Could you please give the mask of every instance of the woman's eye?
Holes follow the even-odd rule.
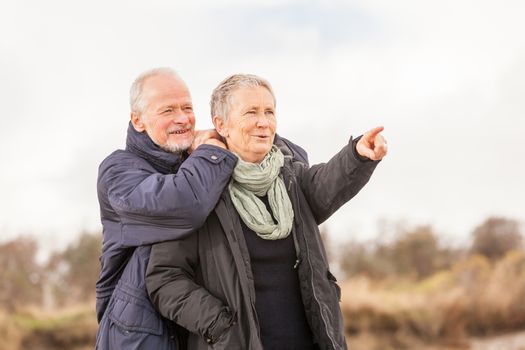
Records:
[[[250,111],[246,112],[246,115],[251,115],[249,116],[254,115],[255,115],[255,111]]]

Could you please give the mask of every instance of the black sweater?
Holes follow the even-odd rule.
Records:
[[[302,302],[297,271],[294,267],[296,256],[292,233],[286,239],[272,240],[266,240],[261,238],[241,221],[242,226],[251,260],[251,266],[254,277],[256,300],[256,310],[260,327],[262,342],[265,350],[302,350],[315,349],[311,332],[305,317],[304,307]],[[271,214],[266,196],[261,198]]]

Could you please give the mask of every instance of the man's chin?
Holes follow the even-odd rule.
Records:
[[[161,146],[161,149],[165,150],[165,151],[170,153],[179,154],[184,152],[188,150],[192,144],[193,140],[186,140],[188,141],[175,142],[169,141],[164,145]]]

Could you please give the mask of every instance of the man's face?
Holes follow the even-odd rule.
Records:
[[[276,129],[275,102],[270,92],[264,87],[256,87],[240,88],[233,92],[231,98],[230,111],[227,121],[221,124],[220,133],[225,135],[228,147],[232,151],[236,153],[245,161],[257,163],[263,160],[272,147]]]
[[[163,74],[150,77],[144,82],[142,96],[144,103],[144,109],[141,117],[132,114],[132,122],[136,130],[140,132],[145,131],[155,144],[167,151],[175,153],[180,152],[189,148],[193,142],[194,136],[195,117],[193,111],[191,96],[188,89],[183,81],[173,76]]]

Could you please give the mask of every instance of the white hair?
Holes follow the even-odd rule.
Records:
[[[159,75],[163,75],[172,76],[178,79],[182,80],[178,74],[173,69],[166,67],[161,67],[157,68],[151,69],[142,73],[136,78],[131,86],[130,91],[130,106],[131,112],[141,116],[147,106],[143,98],[143,87],[146,80],[151,77]]]
[[[260,86],[266,88],[270,93],[274,101],[274,107],[276,103],[275,97],[271,86],[268,81],[255,75],[247,74],[235,74],[223,80],[213,91],[210,103],[212,119],[215,115],[216,116],[225,121],[228,119],[228,116],[231,105],[231,97],[238,88],[245,87],[258,87]]]

